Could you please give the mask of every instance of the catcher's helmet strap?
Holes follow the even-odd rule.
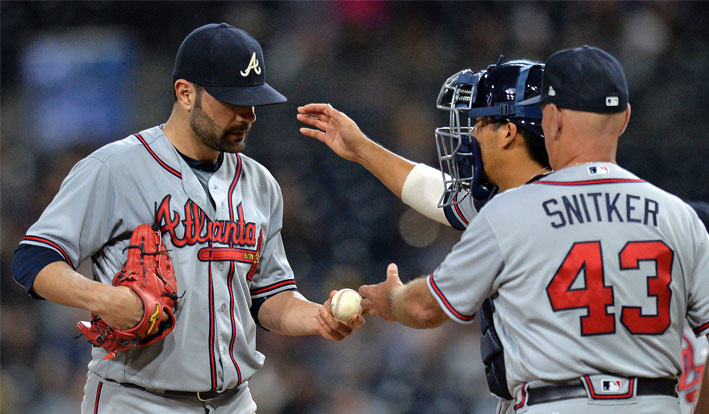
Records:
[[[508,103],[504,103],[493,106],[480,108],[471,108],[468,112],[468,117],[471,118],[488,117],[519,118],[541,118],[542,116],[540,108],[536,106],[520,106]]]

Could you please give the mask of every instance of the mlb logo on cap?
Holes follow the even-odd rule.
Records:
[[[619,104],[619,98],[616,96],[610,96],[606,97],[606,106],[613,107],[617,107]]]
[[[603,380],[602,381],[602,391],[611,393],[620,392],[621,390],[621,381],[619,380],[615,380],[605,379]]]

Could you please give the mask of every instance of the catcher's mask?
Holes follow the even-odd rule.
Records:
[[[445,207],[460,203],[470,194],[477,203],[484,203],[496,190],[492,184],[482,182],[483,164],[477,139],[471,133],[477,118],[490,117],[497,121],[513,122],[518,126],[543,139],[541,123],[542,115],[540,105],[518,106],[521,101],[538,95],[541,91],[541,87],[544,65],[526,60],[517,60],[501,63],[502,56],[498,63],[476,73],[469,69],[462,70],[448,78],[443,85],[437,99],[437,109],[449,112],[449,126],[436,128],[435,136],[441,170],[444,177],[444,192],[439,202],[438,207]]]

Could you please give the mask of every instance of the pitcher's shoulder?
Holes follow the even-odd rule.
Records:
[[[151,154],[155,157],[165,156],[165,151],[171,149],[167,138],[159,127],[154,127],[149,129],[134,133],[122,139],[107,144],[93,152],[89,157],[96,159],[105,163],[123,160],[133,159],[138,153],[143,152]]]

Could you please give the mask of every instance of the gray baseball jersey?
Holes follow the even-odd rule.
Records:
[[[683,372],[678,385],[678,393],[679,395],[681,414],[689,414],[693,413],[699,391],[700,390],[706,361],[709,354],[709,344],[706,337],[696,337],[691,330],[687,325],[683,337],[682,359],[683,361]]]
[[[277,182],[263,166],[243,154],[224,154],[221,166],[209,179],[208,186],[214,206],[192,170],[158,126],[103,147],[78,163],[64,181],[57,195],[38,220],[29,230],[23,242],[54,249],[74,268],[86,258],[91,258],[93,278],[108,284],[127,258],[124,251],[134,227],[146,223],[157,223],[175,269],[180,296],[175,330],[162,341],[148,347],[119,353],[114,359],[104,360],[106,353],[102,348],[93,348],[89,370],[105,379],[155,389],[198,391],[231,389],[245,382],[264,363],[264,356],[256,350],[255,338],[256,324],[250,313],[252,301],[295,288],[294,276],[286,258],[280,233],[282,224],[282,196]]]
[[[594,163],[562,169],[536,182],[498,195],[485,206],[471,223],[454,249],[428,279],[429,288],[445,312],[455,321],[468,323],[484,299],[493,294],[495,298],[495,324],[504,347],[508,382],[515,397],[521,398],[522,385],[526,383],[564,381],[595,373],[610,373],[631,377],[679,377],[682,371],[681,342],[685,317],[696,336],[709,332],[709,236],[694,211],[682,201],[611,163]]]
[[[456,204],[444,207],[444,214],[450,225],[452,227],[458,230],[464,230],[477,214],[479,209],[475,207],[475,202],[473,198],[470,194],[468,194],[461,196],[458,195],[454,198],[462,197],[462,200]]]

